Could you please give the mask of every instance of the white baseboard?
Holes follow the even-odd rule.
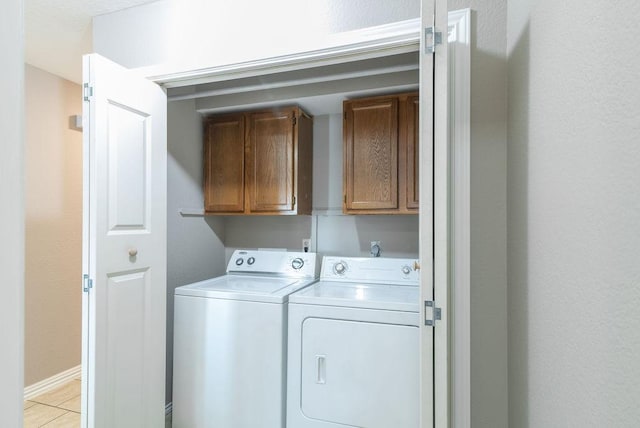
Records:
[[[82,375],[81,365],[77,366],[72,368],[24,388],[24,400],[28,400],[42,394],[54,389]]]
[[[165,409],[165,416],[170,416],[168,415],[172,414],[172,402],[166,404]]]

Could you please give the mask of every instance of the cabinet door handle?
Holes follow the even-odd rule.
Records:
[[[326,382],[326,356],[324,355],[316,355],[316,383],[319,384],[325,384]]]

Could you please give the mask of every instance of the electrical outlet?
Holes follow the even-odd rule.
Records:
[[[309,238],[307,238],[302,240],[302,251],[304,252],[308,252],[310,251],[311,243],[311,239]]]

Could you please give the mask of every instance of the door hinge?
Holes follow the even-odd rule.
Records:
[[[89,86],[89,84],[88,83],[84,83],[83,86],[83,97],[84,101],[88,101],[91,99],[89,98],[93,96],[93,87]]]
[[[425,326],[435,326],[436,320],[441,320],[441,308],[436,307],[434,301],[425,301],[424,304],[425,322]]]
[[[293,196],[292,199],[292,205],[295,206],[296,202],[296,196]]]
[[[293,125],[295,126],[297,123],[297,118],[298,117],[294,116],[292,118]]]
[[[84,274],[83,277],[83,292],[88,292],[92,287],[93,289],[93,281],[89,276],[88,274]]]
[[[345,193],[344,196],[343,200],[346,205],[347,202],[347,196]]]
[[[424,35],[425,47],[425,53],[435,53],[436,49],[436,46],[442,44],[442,32],[437,30],[435,27],[426,27]]]

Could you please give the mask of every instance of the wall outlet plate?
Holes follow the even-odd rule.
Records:
[[[307,239],[302,239],[302,251],[305,252],[310,252],[311,243],[311,239],[309,238],[305,238]]]

